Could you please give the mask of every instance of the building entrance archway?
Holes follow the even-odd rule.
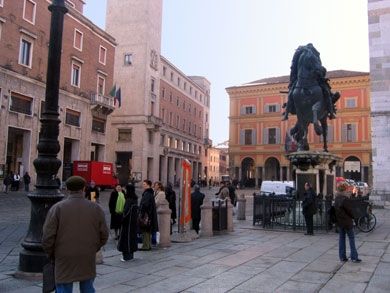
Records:
[[[263,180],[273,180],[280,181],[280,165],[279,160],[273,157],[269,157],[265,162],[265,179]]]
[[[361,162],[359,158],[355,156],[350,156],[346,158],[344,162],[344,178],[348,179],[352,179],[356,181],[361,181]]]
[[[242,171],[241,182],[244,187],[255,187],[255,163],[253,159],[249,157],[248,157],[243,160],[241,165]]]

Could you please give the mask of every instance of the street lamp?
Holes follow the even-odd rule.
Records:
[[[27,195],[31,202],[31,212],[29,228],[27,234],[22,244],[23,249],[19,257],[19,274],[41,273],[44,265],[47,261],[47,257],[43,250],[41,241],[43,225],[48,211],[52,205],[61,200],[64,196],[58,191],[59,186],[55,179],[62,162],[57,157],[60,147],[58,139],[60,123],[58,109],[59,89],[61,65],[62,36],[63,30],[64,16],[68,11],[63,0],[53,0],[51,5],[47,8],[51,11],[50,39],[48,55],[48,62],[46,83],[45,104],[41,120],[41,127],[39,135],[38,152],[38,158],[33,162],[37,175],[36,190]]]

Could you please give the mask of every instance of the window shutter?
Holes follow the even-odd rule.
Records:
[[[253,114],[257,114],[256,111],[256,106],[252,106],[253,110]]]
[[[357,141],[357,129],[356,124],[352,124],[351,126],[352,136],[352,141],[355,142]]]
[[[276,128],[276,144],[280,144],[281,143],[281,139],[280,128]]]
[[[257,144],[256,137],[256,129],[252,129],[252,145],[256,145]]]
[[[333,138],[334,140],[333,135],[334,135],[333,132],[333,127],[332,125],[328,125],[328,131],[327,138],[328,142],[333,142]]]
[[[276,104],[276,112],[280,112],[280,105],[278,104]]]
[[[243,115],[245,114],[245,106],[241,106],[240,110],[240,114]]]
[[[244,145],[245,135],[245,130],[243,129],[241,130],[240,131],[240,145]]]
[[[346,142],[347,140],[347,125],[344,124],[342,127],[342,142]]]
[[[268,104],[265,104],[264,107],[264,113],[268,113],[269,111],[269,109]]]
[[[263,144],[268,144],[268,128],[263,128]]]

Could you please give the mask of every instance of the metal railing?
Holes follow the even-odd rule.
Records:
[[[98,104],[108,106],[114,108],[114,97],[101,95],[101,94],[100,94],[95,93],[91,94],[91,103],[94,105]]]
[[[253,208],[253,225],[259,224],[264,228],[269,229],[300,230],[306,230],[306,225],[304,217],[302,213],[302,200],[298,200],[292,197],[268,196],[254,193]],[[317,199],[316,203],[317,205],[317,213],[313,216],[314,230],[319,231],[328,231],[332,229],[332,224],[330,220],[329,210],[333,204],[332,200]],[[357,202],[353,205],[358,206],[362,202],[367,200],[367,197],[359,197],[352,200]]]

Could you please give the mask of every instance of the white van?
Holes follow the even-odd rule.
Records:
[[[274,194],[277,196],[282,196],[291,195],[291,192],[294,188],[294,182],[292,181],[263,181],[261,185],[260,192],[263,195],[269,195]]]

